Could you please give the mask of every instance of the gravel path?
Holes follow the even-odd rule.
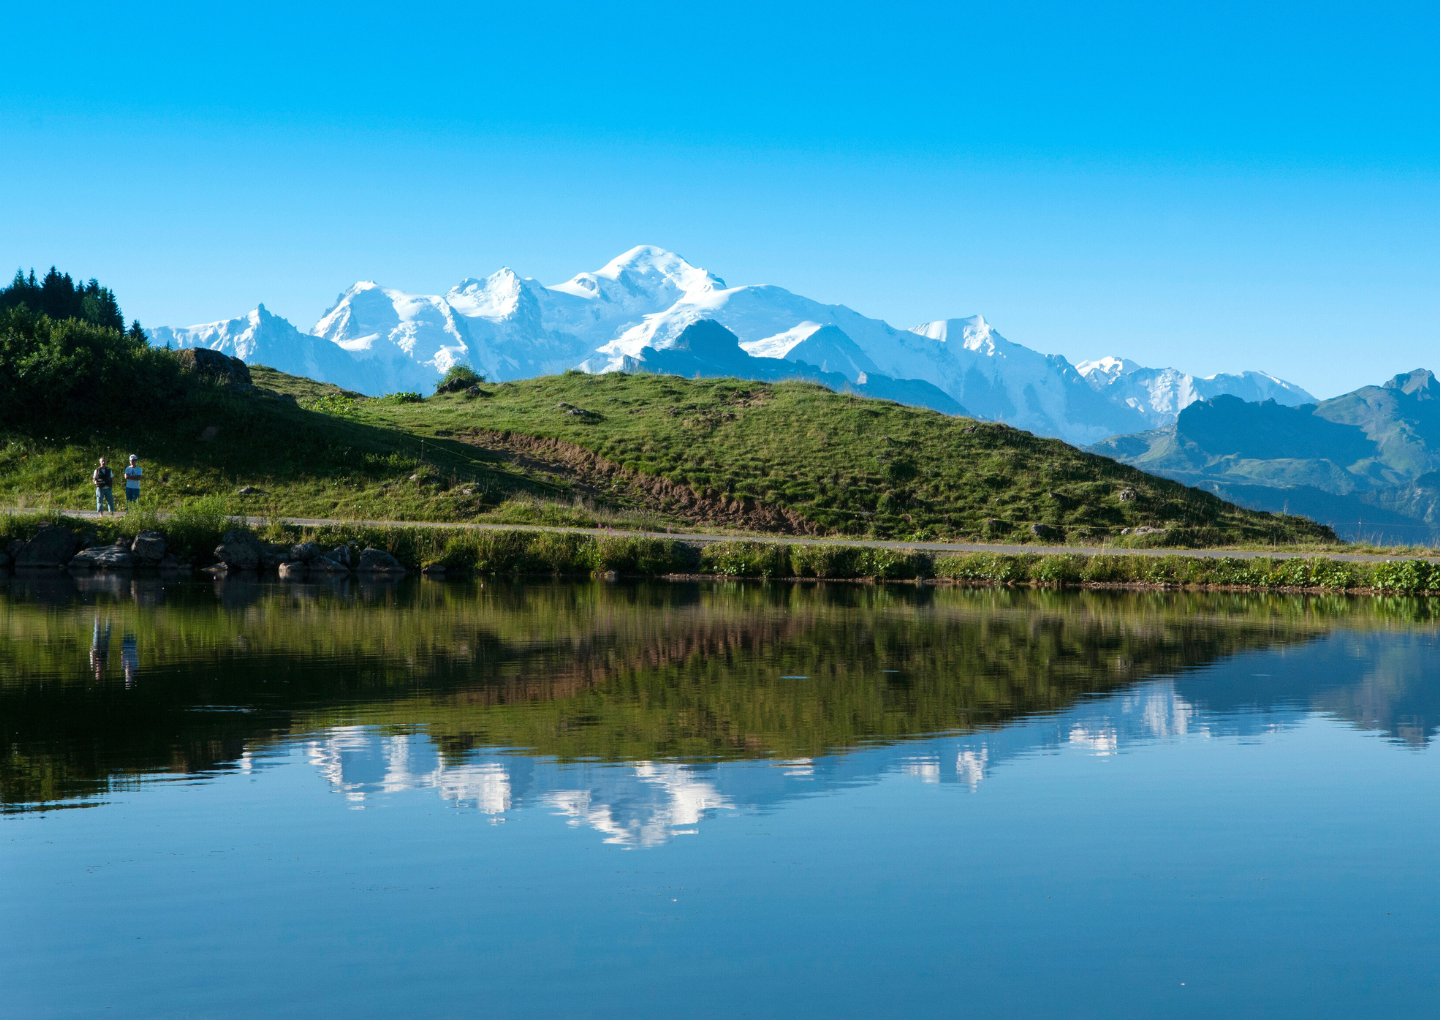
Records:
[[[614,529],[530,525],[372,520],[348,520],[286,517],[277,519],[286,524],[304,527],[351,525],[374,527],[436,528],[505,531],[543,531],[581,534],[594,536],[666,538],[698,543],[709,543],[738,540],[796,545],[840,545],[947,553],[962,552],[1157,556],[1180,555],[1205,558],[1270,559],[1308,558],[1319,555],[1332,560],[1355,562],[1383,562],[1399,559],[1424,559],[1433,563],[1440,562],[1440,556],[1419,557],[1363,553],[1316,553],[1307,551],[1214,549],[1141,549],[1110,546],[1053,546],[869,540],[854,538],[819,538],[778,535],[748,536],[688,533],[672,534]],[[262,517],[235,517],[250,526],[262,526],[275,519]],[[64,511],[67,516],[94,519],[102,516],[94,511]],[[18,513],[23,511],[9,509],[2,512]]]

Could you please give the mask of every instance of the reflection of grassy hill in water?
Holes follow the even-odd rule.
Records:
[[[89,472],[100,453],[119,460],[133,450],[144,458],[147,496],[168,507],[188,497],[256,486],[261,492],[235,500],[234,509],[257,515],[592,525],[600,521],[908,538],[969,537],[1032,539],[1031,525],[1043,525],[1076,538],[1115,536],[1125,527],[1164,526],[1179,544],[1319,542],[1331,537],[1309,521],[1237,509],[1211,496],[1013,428],[830,391],[804,382],[768,383],[623,374],[554,376],[429,397],[422,402],[352,399],[334,388],[256,367],[256,391],[239,393],[212,385],[190,385],[164,412],[99,437],[88,427],[66,442],[13,433],[0,448],[0,500],[80,509],[94,504]]]
[[[998,726],[1028,713],[1063,709],[1079,696],[1152,675],[1180,673],[1242,651],[1306,641],[1345,621],[1385,625],[1429,608],[1425,601],[987,591],[957,589],[730,585],[412,586],[397,599],[382,587],[368,600],[323,595],[307,600],[274,586],[224,586],[231,604],[219,604],[208,587],[166,588],[163,606],[142,604],[160,589],[138,587],[142,602],[101,598],[70,611],[11,601],[0,618],[0,708],[10,748],[0,778],[6,805],[48,803],[103,793],[109,783],[144,774],[224,768],[274,741],[356,723],[425,731],[449,754],[488,744],[566,758],[626,760],[811,756],[868,742]],[[133,635],[139,671],[125,687],[125,635]]]

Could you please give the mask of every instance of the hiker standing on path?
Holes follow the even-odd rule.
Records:
[[[124,469],[125,491],[127,502],[127,511],[129,504],[138,500],[140,496],[140,483],[143,472],[138,465],[138,456],[132,453],[129,457],[129,465]]]
[[[107,458],[101,456],[99,460],[99,465],[93,474],[92,479],[96,488],[96,511],[103,513],[107,503],[111,513],[115,513],[115,503],[113,493],[113,472],[107,465]]]

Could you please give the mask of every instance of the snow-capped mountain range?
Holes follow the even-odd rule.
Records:
[[[913,380],[936,386],[971,414],[1080,444],[1169,424],[1188,403],[1223,393],[1295,406],[1315,399],[1299,387],[1259,371],[1197,377],[1172,369],[1150,369],[1117,357],[1072,364],[1061,356],[1043,354],[1005,339],[980,316],[940,320],[902,330],[841,305],[827,305],[774,286],[734,286],[665,249],[640,245],[597,270],[549,287],[506,268],[482,279],[466,279],[443,295],[415,295],[362,281],[348,288],[307,334],[261,306],[243,317],[185,328],[161,327],[148,331],[154,345],[210,347],[246,360],[373,395],[402,389],[428,392],[449,367],[465,361],[494,381],[513,380],[578,368],[592,372],[644,369],[663,360],[666,372],[714,374],[703,365],[683,365],[683,345],[662,359],[689,325],[714,320],[733,332],[754,364],[756,378],[776,378],[776,359],[804,364],[862,386],[875,374],[903,384]]]

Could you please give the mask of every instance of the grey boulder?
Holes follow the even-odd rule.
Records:
[[[281,579],[304,579],[308,573],[307,564],[302,561],[294,560],[280,563],[278,567],[278,574]]]
[[[186,348],[173,353],[183,370],[233,385],[242,386],[250,385],[252,381],[248,366],[241,359],[229,356],[222,352],[203,348]]]
[[[237,530],[230,530],[225,533],[221,544],[215,548],[214,553],[216,560],[233,569],[250,570],[258,568],[266,551],[257,538],[250,533]]]
[[[360,553],[358,571],[363,573],[405,574],[405,568],[390,554],[386,551],[374,548],[367,548]]]
[[[341,544],[327,554],[329,558],[342,565],[348,569],[354,565],[353,558],[350,548],[346,545]]]
[[[327,556],[320,556],[310,561],[307,565],[310,571],[314,573],[331,574],[348,574],[350,571],[348,567],[335,561]]]
[[[112,546],[97,546],[82,550],[71,559],[68,565],[73,569],[119,569],[132,567],[136,564],[134,557],[124,544],[117,544]]]
[[[15,567],[57,567],[68,563],[80,548],[81,538],[67,528],[52,525],[44,527],[14,555]]]
[[[294,561],[309,562],[317,557],[324,555],[323,549],[316,542],[304,542],[292,546],[290,552],[290,559]]]
[[[167,541],[161,533],[147,530],[137,534],[130,547],[130,552],[137,564],[148,565],[157,565],[162,562],[167,551]]]

